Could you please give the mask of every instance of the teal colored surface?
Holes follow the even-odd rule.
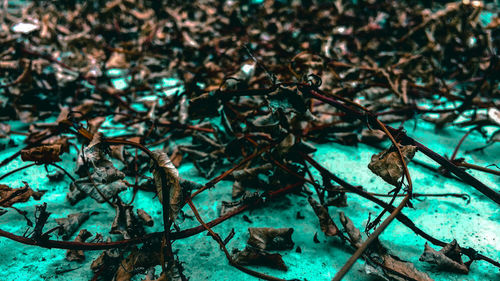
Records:
[[[244,248],[248,237],[247,227],[294,227],[293,241],[302,249],[302,253],[292,251],[280,251],[290,271],[283,272],[262,267],[253,267],[257,270],[283,278],[297,278],[301,280],[330,280],[352,253],[352,249],[343,245],[338,238],[325,237],[320,231],[318,222],[305,197],[289,195],[277,202],[270,202],[267,208],[244,212],[254,223],[245,222],[240,214],[213,229],[225,238],[233,227],[236,233],[227,248]],[[430,198],[413,201],[415,209],[405,209],[404,213],[425,231],[440,239],[457,239],[460,245],[473,247],[489,257],[500,260],[500,244],[498,234],[500,227],[500,214],[496,205],[472,188],[455,180],[442,177],[412,163],[410,167],[415,192],[424,193],[458,192],[470,194],[472,199],[469,205],[459,198]],[[0,237],[0,280],[89,280],[92,276],[90,262],[99,255],[100,251],[86,252],[86,261],[82,263],[65,261],[65,250],[54,249],[50,250],[20,244]],[[53,213],[45,229],[55,226],[54,219],[79,211],[98,211],[99,215],[93,216],[82,226],[94,234],[98,232],[107,237],[115,212],[105,204],[98,204],[88,198],[71,207],[65,198],[69,183],[69,178],[57,183],[48,182],[43,166],[36,166],[1,181],[13,187],[21,187],[23,180],[28,182],[32,188],[49,190],[40,201],[31,200],[15,206],[28,212],[32,219],[36,204],[48,202],[48,211]],[[189,238],[174,242],[173,246],[186,269],[186,275],[193,280],[257,280],[229,266],[218,246],[205,232]],[[349,147],[334,143],[317,145],[318,151],[313,155],[317,160],[337,175],[355,185],[362,185],[370,192],[388,192],[391,188],[368,170],[367,165],[372,154],[379,151],[365,145]],[[499,270],[485,262],[474,262],[469,275],[460,275],[437,271],[432,267],[417,260],[424,249],[425,240],[417,236],[403,225],[396,221],[381,235],[381,241],[395,254],[414,263],[417,268],[428,273],[434,280],[499,280]],[[409,130],[409,134],[439,153],[450,155],[464,131],[449,129],[436,134],[429,124],[421,122],[415,131]],[[223,181],[194,200],[204,220],[208,221],[217,217],[222,200],[231,201],[231,182]],[[354,195],[348,195],[348,207],[342,208],[330,207],[329,213],[339,226],[338,212],[343,211],[352,219],[357,227],[364,228],[370,212],[374,218],[382,209]],[[162,229],[160,204],[153,194],[139,192],[134,205],[149,212],[155,220],[155,226],[147,231],[158,231]],[[23,218],[15,212],[10,211],[0,218],[0,228],[20,235],[27,229]],[[459,154],[471,162],[483,166],[498,162],[499,149],[497,145],[486,149],[483,153]],[[344,280],[375,280],[364,273],[362,261],[358,261]],[[209,181],[200,177],[192,164],[183,164],[179,170],[183,177],[202,183]],[[499,178],[474,171],[470,172],[489,186],[498,190]],[[473,134],[463,144],[461,152],[482,145],[483,141],[479,135]],[[0,175],[25,164],[17,159],[0,170]],[[65,167],[72,171],[75,150],[72,154],[63,156]],[[179,220],[179,226],[183,229],[198,225],[193,219]],[[11,148],[1,152],[1,161],[19,149]],[[435,165],[421,153],[417,153],[416,159]],[[14,122],[15,130],[24,130],[27,126]],[[127,191],[121,194],[125,201],[130,200],[131,192]],[[313,243],[313,235],[317,232],[320,244]],[[296,218],[297,210],[306,217],[302,220]],[[183,208],[186,215],[193,216],[189,208]],[[74,271],[58,274],[56,272],[75,268]],[[409,121],[406,128],[413,128],[413,124]],[[15,136],[18,143],[23,139]],[[142,280],[140,275],[133,280]]]

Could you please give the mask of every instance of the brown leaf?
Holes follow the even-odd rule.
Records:
[[[264,183],[259,179],[259,175],[270,171],[274,167],[269,163],[264,164],[264,165],[252,168],[247,168],[239,170],[233,171],[232,175],[235,181],[233,183],[232,198],[236,198],[243,194],[246,187],[262,186]]]
[[[345,215],[344,212],[340,212],[339,217],[340,215],[340,220],[351,241],[356,247],[360,247],[363,241],[362,240],[361,234],[358,228],[356,228],[350,218]]]
[[[116,68],[121,69],[126,69],[130,67],[130,64],[126,61],[125,54],[123,53],[113,52],[112,54],[104,66],[108,69]]]
[[[69,138],[64,136],[54,136],[47,139],[42,142],[43,145],[59,145],[61,146],[60,151],[60,155],[63,153],[68,153],[70,144],[69,143]]]
[[[46,191],[35,191],[29,187],[25,181],[25,186],[20,188],[11,188],[6,185],[0,184],[0,207],[9,207],[16,203],[24,202],[28,201],[31,196],[36,200],[39,200]]]
[[[5,138],[9,137],[11,128],[12,127],[8,124],[0,123],[0,138]]]
[[[383,131],[379,130],[375,130],[363,129],[361,133],[361,142],[370,144],[374,144],[379,143],[386,139],[386,135]]]
[[[92,262],[90,267],[93,272],[97,272],[102,271],[104,277],[108,277],[108,280],[111,280],[115,272],[119,265],[119,263],[122,258],[122,250],[115,248],[103,251],[99,257],[98,257]],[[111,242],[111,238],[108,238],[106,242]]]
[[[377,276],[383,280],[392,281],[404,281],[408,280],[425,281],[432,281],[433,279],[429,277],[426,273],[421,272],[416,269],[413,263],[402,260],[395,256],[388,254],[382,254],[378,257],[372,259],[375,260],[382,260],[379,265],[378,262],[368,261],[365,265],[365,270],[368,274]]]
[[[55,219],[57,223],[60,227],[58,231],[58,235],[62,235],[62,238],[65,240],[69,239],[78,228],[87,220],[90,216],[89,212],[85,212],[81,213],[76,213],[68,215],[66,218],[61,218]]]
[[[126,186],[122,180],[125,176],[125,174],[116,168],[110,160],[103,158],[102,152],[96,145],[89,149],[88,147],[86,155],[89,161],[94,165],[94,169],[91,175],[91,178],[87,177],[79,179],[70,185],[70,191],[77,194],[68,195],[68,199],[79,199],[83,196],[78,193],[82,192],[88,195],[98,202],[101,203],[106,201],[102,195],[108,199],[111,199],[119,193],[126,189]],[[76,188],[79,192],[75,192]]]
[[[339,191],[340,186],[330,186],[332,187],[327,187],[327,196],[325,199],[325,206],[348,207],[347,201],[347,197],[346,192]]]
[[[237,209],[246,203],[252,203],[259,198],[260,198],[259,194],[256,192],[252,193],[247,191],[243,195],[240,200],[232,202],[222,201],[221,203],[222,205],[220,211],[220,216],[223,216]]]
[[[122,234],[125,239],[128,239],[140,236],[144,234],[144,229],[141,221],[134,215],[133,210],[133,206],[123,203],[119,198],[115,204],[115,217],[111,226],[110,234]]]
[[[130,255],[120,262],[120,265],[117,270],[115,276],[114,280],[119,281],[128,281],[132,279],[138,272],[134,269],[141,268],[147,268],[152,266],[161,265],[161,260],[159,248],[157,251],[151,251],[151,249],[146,249],[143,247],[142,249],[133,251]]]
[[[21,159],[24,161],[32,161],[45,164],[51,163],[58,162],[62,161],[59,156],[61,153],[61,144],[54,144],[52,145],[44,145],[27,149],[21,150]]]
[[[337,227],[331,218],[329,214],[327,209],[318,202],[311,197],[309,197],[308,200],[314,211],[319,220],[320,225],[322,232],[324,232],[326,236],[334,236],[338,234],[338,229]]]
[[[423,261],[436,265],[444,270],[449,271],[458,272],[464,274],[469,274],[469,267],[463,263],[461,256],[461,249],[456,240],[454,240],[445,246],[439,251],[437,251],[432,248],[426,243],[424,252],[418,260]]]
[[[172,153],[170,157],[170,159],[174,165],[175,167],[179,167],[183,159],[183,154],[178,147],[175,147],[175,148]]]
[[[163,183],[167,185],[169,191],[170,211],[170,216],[172,220],[175,220],[180,209],[183,201],[183,194],[181,186],[179,182],[179,175],[178,171],[172,163],[166,153],[162,151],[157,150],[153,152],[153,156],[158,163],[159,167],[154,167],[153,174],[154,179],[159,200],[163,203],[162,187]],[[162,178],[162,174],[159,169],[162,169],[166,177],[164,182]]]
[[[271,253],[255,248],[247,247],[242,251],[235,249],[233,251],[233,258],[236,263],[242,265],[253,265],[264,266],[284,271],[289,270],[283,260],[281,255],[276,253]]]
[[[426,274],[417,270],[413,264],[413,263],[402,260],[398,257],[389,253],[388,249],[383,246],[377,238],[371,245],[365,254],[367,258],[366,259],[365,270],[367,274],[378,276],[381,280],[394,281],[404,281],[408,280],[427,281],[431,281],[433,280]],[[351,240],[351,244],[355,247],[360,247],[363,242],[360,231],[354,225],[350,219],[341,211],[340,216],[341,222]]]
[[[120,160],[121,162],[125,162],[124,155],[124,145],[113,145],[109,147],[111,151],[110,155],[112,158]]]
[[[142,220],[145,225],[150,226],[150,227],[154,225],[154,222],[152,218],[148,213],[141,209],[137,209],[137,211],[136,211],[139,218],[140,219]]]
[[[69,261],[78,261],[80,262],[85,260],[85,255],[83,250],[68,250],[66,253],[66,259]],[[76,237],[74,241],[77,242],[86,242],[84,241],[92,236],[90,232],[85,229],[82,229]]]
[[[250,236],[247,242],[247,244],[253,247],[264,250],[281,250],[292,249],[294,245],[292,238],[293,228],[248,228],[249,234]]]
[[[387,182],[393,185],[398,186],[398,181],[403,175],[404,170],[398,153],[395,149],[391,148],[392,149],[385,150],[379,153],[372,156],[371,161],[367,167],[374,173],[379,176]],[[403,156],[406,164],[408,164],[414,156],[417,150],[415,146],[408,145],[406,146],[401,146],[400,149]]]

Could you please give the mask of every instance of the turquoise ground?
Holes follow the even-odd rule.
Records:
[[[305,197],[289,195],[278,202],[271,203],[266,208],[244,213],[251,219],[252,223],[245,222],[240,214],[213,229],[224,237],[234,228],[236,234],[227,247],[243,249],[248,237],[247,227],[294,227],[293,241],[302,248],[302,253],[297,253],[293,250],[280,252],[289,268],[288,273],[256,266],[257,270],[283,278],[297,278],[301,280],[330,280],[352,253],[351,249],[343,245],[338,238],[328,238],[321,233],[317,220]],[[460,198],[428,198],[420,201],[414,200],[415,209],[405,209],[404,213],[425,231],[442,240],[457,239],[460,245],[473,247],[489,257],[500,260],[500,215],[497,206],[471,187],[452,179],[441,176],[412,163],[410,167],[415,192],[426,193],[458,192],[470,194],[472,199],[469,206]],[[65,261],[65,251],[56,249],[49,250],[20,244],[0,237],[0,280],[74,280],[88,280],[93,276],[89,267],[92,260],[99,255],[99,251],[87,252],[85,263]],[[93,233],[99,232],[106,236],[114,216],[114,210],[104,204],[100,205],[88,198],[71,207],[65,198],[70,179],[56,183],[48,182],[43,166],[30,168],[1,182],[19,188],[23,180],[28,182],[32,188],[49,190],[39,202],[33,200],[15,205],[20,209],[28,211],[32,217],[36,204],[48,202],[48,210],[53,213],[46,229],[55,226],[54,218],[62,217],[77,211],[98,211],[100,215],[92,216],[82,227]],[[218,246],[205,232],[187,239],[176,241],[173,245],[186,269],[186,275],[193,280],[257,280],[229,266]],[[318,145],[314,158],[339,176],[355,185],[362,185],[368,190],[374,192],[388,192],[390,187],[366,168],[370,158],[378,150],[361,144],[358,148],[331,143]],[[381,241],[395,254],[406,260],[414,262],[417,268],[428,273],[434,280],[500,280],[500,271],[486,262],[474,262],[469,275],[459,275],[440,272],[417,260],[423,250],[425,241],[396,220],[381,236]],[[416,130],[409,130],[409,134],[439,153],[450,155],[464,131],[450,129],[436,134],[430,125],[420,122]],[[218,217],[221,200],[230,201],[231,182],[224,181],[197,197],[195,203],[206,221]],[[370,213],[375,216],[381,211],[379,207],[354,195],[348,195],[348,207],[342,208],[330,207],[330,214],[339,226],[338,212],[343,211],[354,221],[355,225],[363,229]],[[134,205],[149,212],[155,220],[155,226],[147,231],[158,231],[162,229],[160,204],[153,194],[139,192]],[[10,211],[0,218],[0,229],[21,235],[27,228],[23,218],[15,212]],[[486,165],[498,162],[499,146],[497,145],[477,153],[466,155],[458,153],[472,163]],[[179,170],[183,177],[202,183],[206,182],[191,164],[183,164]],[[344,280],[373,280],[364,273],[362,261],[358,261]],[[485,184],[498,190],[498,177],[472,171],[473,175],[481,179]],[[461,152],[484,144],[479,135],[473,134],[463,144]],[[25,164],[17,159],[0,170],[0,175]],[[194,220],[186,219],[179,224],[182,229],[197,225]],[[64,166],[71,170],[74,165],[70,156],[64,155]],[[11,148],[1,152],[1,161],[19,149]],[[434,164],[421,153],[417,153],[416,159]],[[16,131],[25,129],[24,125],[14,123]],[[302,220],[296,219],[297,210],[306,217]],[[319,244],[312,242],[316,231],[320,240]],[[130,198],[132,192],[126,192],[121,194],[124,199]],[[193,215],[189,208],[183,208],[187,215]],[[57,273],[68,269],[76,269],[65,273]],[[410,121],[406,128],[414,128]],[[136,276],[137,281],[144,276]],[[19,143],[21,138],[15,137]]]

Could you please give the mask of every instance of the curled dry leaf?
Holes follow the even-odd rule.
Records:
[[[233,258],[235,263],[242,265],[251,265],[264,266],[284,271],[288,271],[288,268],[283,260],[281,255],[276,253],[269,253],[269,252],[251,247],[247,247],[242,251],[235,249],[233,251]]]
[[[355,247],[360,247],[363,241],[362,240],[361,233],[358,228],[356,228],[350,218],[345,215],[344,212],[340,212],[339,217],[340,215],[340,220],[351,241]]]
[[[161,263],[160,251],[155,251],[151,249],[143,247],[139,250],[134,251],[124,259],[120,263],[115,275],[114,280],[119,281],[128,281],[132,279],[138,272],[138,271],[134,269],[142,268],[146,268],[158,265],[162,264]]]
[[[247,244],[253,247],[264,250],[281,250],[292,249],[294,245],[292,238],[293,228],[248,228],[249,234],[250,236],[247,242]]]
[[[456,240],[454,240],[445,246],[439,251],[435,250],[426,243],[425,246],[424,252],[418,260],[437,265],[440,268],[447,271],[451,271],[460,273],[465,274],[469,274],[469,267],[463,263],[461,256],[461,249]]]
[[[110,199],[112,198],[122,191],[126,189],[126,185],[121,181],[125,176],[125,174],[116,168],[111,161],[102,158],[92,163],[95,165],[91,178],[87,177],[79,179],[72,184],[71,182],[70,191],[67,195],[68,200],[73,204],[84,198],[88,195],[101,204],[107,200],[105,198]]]
[[[260,198],[259,194],[256,192],[252,193],[247,191],[248,192],[245,192],[240,200],[232,202],[222,201],[221,203],[222,205],[220,211],[220,216],[223,216],[232,211],[233,211],[238,208],[247,203],[252,203],[259,198]]]
[[[122,252],[116,248],[112,248],[114,249],[105,250],[92,262],[90,267],[93,272],[98,272],[102,271],[102,277],[106,277],[111,280],[119,265],[119,263],[122,258]],[[106,242],[111,242],[111,238],[108,238]]]
[[[46,191],[35,191],[29,187],[27,183],[25,183],[25,186],[20,188],[11,188],[6,185],[0,184],[0,207],[9,207],[16,203],[24,202],[28,201],[31,196],[36,200],[40,200],[40,199]]]
[[[385,150],[379,153],[372,156],[371,161],[367,167],[374,173],[379,176],[391,185],[398,186],[398,181],[403,175],[404,169],[402,164],[398,153],[396,149],[390,148],[392,149]],[[401,146],[400,149],[403,156],[406,164],[408,164],[414,156],[417,150],[415,146],[408,145],[406,146]]]
[[[115,204],[115,217],[112,224],[110,233],[115,234],[122,234],[125,239],[129,239],[131,238],[140,236],[144,234],[144,229],[141,221],[134,215],[133,210],[133,206],[123,203],[119,198]]]
[[[405,281],[409,280],[424,281],[431,281],[434,280],[427,275],[427,274],[417,270],[413,263],[405,261],[400,259],[396,256],[388,254],[371,254],[365,265],[365,270],[367,274],[376,276],[383,280],[390,281]]]
[[[21,150],[21,159],[24,161],[33,161],[37,163],[41,163],[46,164],[51,163],[58,162],[62,161],[59,156],[62,153],[60,144],[55,144],[51,145],[44,145],[27,149]]]
[[[318,202],[311,197],[309,197],[308,200],[314,211],[319,220],[320,225],[322,232],[324,232],[326,236],[333,236],[337,235],[338,231],[337,227],[331,218],[326,207],[323,206]]]
[[[76,213],[68,215],[66,218],[60,218],[56,219],[57,225],[58,223],[60,227],[58,231],[58,235],[62,235],[62,238],[65,240],[69,239],[78,229],[90,216],[89,212],[85,212],[81,213]]]
[[[7,124],[1,123],[0,124],[0,138],[5,138],[9,137],[11,128],[11,126]]]
[[[488,110],[488,118],[497,125],[500,126],[500,110],[495,108],[491,108],[489,109]],[[0,130],[0,137],[1,135],[1,128]]]
[[[364,129],[363,129],[361,133],[361,142],[370,144],[374,144],[379,143],[386,139],[386,135],[383,131],[375,129],[376,130]]]
[[[125,54],[123,53],[113,52],[111,56],[108,60],[105,65],[107,69],[117,68],[122,69],[126,69],[130,67],[129,63],[126,61]]]
[[[369,250],[365,253],[366,258],[365,271],[367,274],[376,276],[382,280],[391,281],[404,281],[408,280],[427,281],[431,281],[433,280],[426,274],[416,269],[413,263],[402,260],[398,257],[389,253],[388,249],[383,246],[377,238],[372,244]],[[340,216],[341,222],[345,229],[350,239],[353,246],[357,248],[361,246],[363,242],[360,231],[354,225],[350,219],[341,211]]]
[[[142,220],[144,224],[145,225],[150,226],[150,227],[154,225],[154,222],[151,216],[145,211],[141,209],[137,209],[137,214],[138,218]]]
[[[169,190],[170,214],[171,219],[175,220],[180,209],[183,201],[183,195],[182,188],[180,184],[179,174],[177,170],[165,152],[157,150],[153,152],[153,157],[157,162],[159,167],[154,167],[153,174],[157,192],[160,202],[164,203],[163,202],[162,186],[164,183],[167,187],[167,190]],[[165,175],[165,180],[162,179],[162,174]],[[159,171],[162,169],[163,173]]]
[[[257,186],[262,184],[258,174],[262,174],[272,170],[273,166],[269,163],[267,163],[261,166],[252,168],[247,168],[235,171],[232,174],[235,180],[233,183],[232,198],[236,198],[244,193],[246,187]]]
[[[348,207],[347,201],[347,197],[346,192],[339,191],[340,187],[341,186],[329,186],[331,187],[327,187],[327,196],[325,199],[325,206]]]
[[[85,260],[85,255],[83,250],[68,250],[66,253],[66,259],[69,261],[78,261],[80,262]],[[76,237],[74,241],[77,242],[84,242],[93,235],[88,231],[86,229],[82,229]]]

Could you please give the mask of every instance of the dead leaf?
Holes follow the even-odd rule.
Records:
[[[249,234],[250,236],[247,242],[247,244],[253,247],[264,250],[283,250],[292,249],[294,245],[292,238],[293,228],[248,228]]]
[[[175,220],[180,209],[183,201],[183,194],[181,186],[179,182],[179,175],[178,171],[172,163],[166,153],[162,151],[157,150],[153,152],[153,158],[158,162],[159,167],[153,167],[153,175],[159,200],[163,203],[162,187],[163,183],[167,185],[167,189],[171,193],[169,194],[170,208],[170,216],[172,220]],[[162,178],[162,174],[159,169],[162,169],[165,176],[164,181]]]
[[[11,126],[8,124],[0,123],[0,138],[6,138],[10,136],[10,134]]]
[[[141,268],[147,268],[152,266],[161,265],[161,260],[160,253],[159,249],[155,250],[144,247],[139,250],[136,250],[129,254],[126,258],[121,261],[119,266],[116,272],[114,280],[119,281],[130,281],[138,272],[134,269]]]
[[[425,273],[421,272],[416,269],[413,263],[402,260],[395,256],[388,254],[381,254],[380,256],[376,255],[371,255],[371,260],[367,260],[367,263],[365,265],[365,271],[370,275],[375,275],[383,280],[392,281],[405,281],[409,280],[424,281],[434,281]],[[375,260],[376,262],[372,261]]]
[[[398,257],[389,253],[389,250],[382,245],[378,239],[376,239],[365,253],[365,271],[367,274],[376,276],[382,280],[391,281],[405,281],[409,280],[424,281],[433,281],[427,274],[416,269],[413,263],[402,260]],[[340,212],[340,219],[350,239],[352,245],[357,248],[361,246],[363,242],[359,229],[355,227],[351,220],[342,212]]]
[[[337,235],[338,231],[337,227],[331,218],[326,207],[323,206],[318,202],[311,197],[309,197],[308,200],[314,211],[319,220],[321,230],[325,233],[326,236],[333,236]]]
[[[375,130],[363,129],[361,133],[361,142],[371,144],[376,144],[381,142],[386,139],[387,136],[386,135],[383,131],[379,130]]]
[[[141,209],[137,209],[137,216],[142,220],[145,225],[150,226],[150,227],[154,225],[154,222],[152,218],[148,213]]]
[[[31,196],[36,200],[40,200],[40,199],[46,191],[35,191],[29,187],[27,183],[24,181],[25,186],[20,188],[11,188],[6,185],[0,184],[0,207],[9,207],[16,203],[24,202],[28,201]]]
[[[143,227],[143,223],[134,215],[133,210],[133,206],[125,204],[119,198],[115,204],[115,217],[111,226],[110,234],[122,234],[125,239],[129,239],[143,235],[145,232]]]
[[[103,251],[99,257],[98,257],[92,262],[90,267],[93,272],[97,272],[102,271],[103,275],[109,279],[107,280],[111,280],[118,267],[119,267],[119,263],[122,258],[122,250],[115,248]],[[111,242],[111,238],[108,238],[106,242]]]
[[[398,186],[398,181],[403,175],[404,170],[398,153],[394,148],[390,148],[372,156],[368,168],[374,173],[379,176],[387,182],[395,186]],[[406,146],[401,146],[400,149],[403,156],[406,164],[408,164],[414,156],[417,150],[415,146],[408,145]]]
[[[85,212],[81,213],[76,213],[68,215],[66,218],[61,218],[55,219],[57,223],[60,227],[58,231],[58,235],[62,235],[62,238],[65,240],[69,239],[78,228],[90,217],[90,213],[88,212]]]
[[[252,168],[247,168],[239,170],[233,171],[232,175],[235,181],[233,183],[232,197],[236,198],[243,194],[245,190],[245,188],[249,187],[262,186],[266,184],[263,181],[259,179],[259,175],[267,173],[272,170],[273,166],[269,163],[264,164],[264,165]]]
[[[418,260],[426,262],[436,265],[443,270],[456,272],[464,274],[469,274],[469,267],[463,263],[461,256],[461,249],[456,240],[454,240],[445,246],[439,251],[437,251],[432,248],[426,243],[424,252]]]
[[[58,156],[62,153],[60,144],[54,144],[52,145],[44,145],[27,149],[21,150],[21,159],[24,161],[33,161],[37,163],[41,163],[46,164],[50,163],[59,162],[63,160]]]
[[[349,206],[347,204],[347,197],[346,192],[339,191],[337,190],[341,187],[339,186],[330,186],[332,187],[327,187],[327,196],[325,199],[325,206],[345,207]]]
[[[246,247],[242,252],[236,249],[233,250],[233,258],[236,263],[242,265],[251,265],[264,266],[284,271],[288,271],[288,268],[284,262],[281,255],[276,253],[271,253],[258,249],[250,247]]]
[[[345,215],[344,212],[340,212],[339,217],[340,215],[340,220],[344,228],[355,247],[360,247],[363,241],[362,240],[361,234],[358,228],[356,228],[350,218]]]
[[[77,261],[81,262],[85,260],[85,255],[83,250],[68,250],[66,253],[66,259],[69,261]],[[92,236],[90,232],[85,229],[82,229],[76,237],[74,241],[77,242],[86,242],[84,241]]]
[[[126,69],[130,67],[130,64],[126,61],[125,54],[123,53],[113,52],[112,54],[104,66],[108,69],[118,68],[119,69]]]

